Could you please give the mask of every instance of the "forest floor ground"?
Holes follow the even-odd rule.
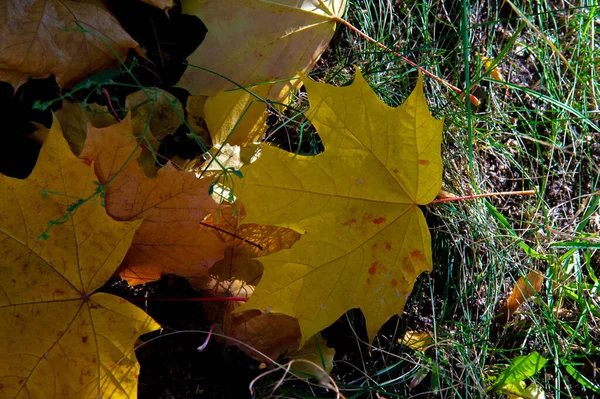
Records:
[[[536,351],[548,360],[546,367],[532,378],[548,398],[590,397],[600,393],[600,301],[598,297],[600,269],[600,222],[598,214],[600,198],[600,8],[591,1],[572,3],[558,0],[530,2],[438,1],[349,0],[346,19],[365,33],[450,83],[475,95],[482,102],[477,106],[434,80],[426,78],[426,94],[432,114],[445,120],[442,150],[444,164],[443,189],[458,196],[535,189],[534,195],[503,196],[433,205],[424,208],[433,238],[434,271],[419,277],[403,314],[388,321],[372,344],[367,341],[364,319],[358,310],[350,311],[322,333],[336,353],[332,376],[346,398],[453,398],[484,397],[491,381],[517,357]],[[137,353],[142,369],[139,379],[139,399],[249,398],[249,383],[264,372],[259,363],[234,348],[211,343],[202,353],[197,350],[211,325],[200,302],[135,301],[166,328],[144,339],[172,333],[141,346]],[[357,65],[374,90],[390,106],[399,106],[416,84],[416,69],[340,25],[333,40],[310,77],[338,86],[350,83]],[[49,115],[30,110],[34,101],[57,97],[56,87],[46,81],[25,84],[17,96],[19,107],[1,84],[2,111],[11,118],[50,124]],[[255,386],[256,397],[333,398],[336,393],[319,388],[318,383],[296,380],[280,371],[258,380]],[[133,289],[116,277],[103,290],[134,299],[198,296],[185,279],[167,275],[160,281]],[[496,316],[518,280],[534,270],[543,276],[542,288],[507,320]],[[399,343],[407,330],[430,333],[433,341],[423,353]],[[271,139],[295,148],[298,138],[292,123],[282,130],[274,119]],[[17,136],[0,149],[0,169],[5,168],[3,151],[14,148],[12,141],[19,142],[25,153],[36,152],[36,146]],[[31,126],[17,122],[12,131],[28,134]],[[496,65],[504,80],[492,77],[488,71]],[[183,139],[174,145],[173,154],[185,146]],[[479,55],[486,55],[493,63],[489,67]],[[297,101],[306,101],[301,92]]]

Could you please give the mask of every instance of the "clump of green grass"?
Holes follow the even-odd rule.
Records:
[[[433,80],[426,80],[428,102],[435,115],[446,117],[442,154],[444,159],[444,189],[457,195],[535,189],[535,196],[500,197],[432,205],[427,208],[433,235],[434,273],[419,278],[402,318],[391,321],[371,347],[356,334],[358,361],[349,365],[340,359],[339,367],[354,368],[361,377],[349,382],[340,374],[337,379],[345,397],[414,397],[432,394],[442,397],[485,397],[491,376],[499,374],[515,357],[537,351],[549,361],[535,379],[549,398],[585,396],[600,392],[600,384],[594,381],[600,362],[600,261],[599,212],[600,196],[600,78],[598,6],[588,1],[575,8],[563,2],[544,1],[515,4],[465,0],[453,3],[433,1],[372,1],[350,0],[346,19],[367,34],[453,84],[479,97],[483,104],[477,107]],[[416,79],[416,69],[342,27],[314,74],[317,79],[339,85],[349,83],[356,64],[386,104],[397,106],[408,96]],[[539,294],[522,306],[506,326],[499,322],[496,314],[519,277],[525,277],[530,270],[539,270],[546,278]],[[430,332],[435,342],[424,354],[402,346],[396,341],[408,330],[422,330]],[[477,54],[485,54],[500,70],[506,81],[492,79]],[[357,325],[351,312],[349,325]]]

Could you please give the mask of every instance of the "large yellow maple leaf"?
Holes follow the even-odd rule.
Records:
[[[99,198],[72,208],[77,199],[90,197],[96,190],[94,168],[76,158],[65,141],[58,123],[54,121],[32,174],[24,181],[0,175],[0,321],[0,398],[136,398],[139,367],[134,352],[134,343],[138,335],[160,328],[148,315],[122,298],[103,293],[94,293],[115,271],[128,249],[140,222],[118,222],[108,216]],[[49,220],[57,222],[48,230]]]
[[[244,204],[248,215],[245,222],[283,226],[303,233],[303,237],[289,250],[281,251],[260,259],[265,268],[262,280],[248,303],[236,310],[257,309],[288,314],[299,319],[303,341],[329,325],[350,308],[361,308],[365,316],[369,337],[373,339],[380,326],[393,315],[401,313],[418,275],[432,268],[430,236],[423,213],[418,207],[432,201],[440,190],[442,169],[441,154],[441,134],[443,123],[430,115],[423,92],[423,83],[420,77],[414,91],[401,107],[391,108],[380,101],[357,70],[354,82],[350,86],[338,88],[304,78],[310,104],[308,115],[323,141],[326,151],[314,157],[297,156],[273,147],[263,147],[261,159],[244,169],[245,177],[236,183],[236,193]]]

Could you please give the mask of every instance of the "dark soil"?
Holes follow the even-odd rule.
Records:
[[[262,372],[258,367],[260,363],[250,358],[235,347],[225,347],[215,342],[214,336],[203,351],[198,351],[198,347],[205,343],[212,321],[207,319],[201,302],[189,301],[193,298],[201,298],[201,294],[192,288],[186,279],[172,275],[168,275],[155,282],[132,288],[122,279],[115,277],[99,290],[126,298],[146,312],[164,328],[160,330],[140,337],[140,342],[146,342],[135,351],[141,366],[138,395],[139,399],[222,398],[243,398],[250,397],[248,386],[252,379]]]

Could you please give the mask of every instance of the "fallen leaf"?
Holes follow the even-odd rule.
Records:
[[[271,313],[264,313],[258,310],[251,310],[240,314],[232,314],[230,311],[230,316],[225,319],[223,326],[226,335],[231,338],[244,342],[245,346],[234,341],[228,341],[228,345],[236,344],[245,354],[259,361],[270,363],[275,360],[283,353],[299,348],[300,330],[297,320],[287,315]]]
[[[260,140],[267,128],[266,123],[267,116],[265,103],[256,98],[255,94],[265,99],[268,93],[270,85],[263,85],[249,88],[252,94],[244,90],[225,91],[207,99],[204,106],[204,117],[211,136],[213,145],[220,146],[225,143],[235,146],[247,146]]]
[[[208,96],[189,96],[186,104],[187,116],[186,118],[189,125],[207,148],[212,148],[213,146],[210,134],[205,120],[204,109]]]
[[[182,5],[183,13],[195,15],[201,19],[209,30],[204,41],[188,58],[189,67],[183,75],[178,85],[188,90],[195,95],[214,96],[224,90],[237,87],[219,76],[194,67],[198,66],[220,74],[242,86],[249,86],[270,81],[294,79],[298,72],[310,72],[334,34],[336,25],[330,17],[343,15],[347,0],[321,0],[317,3],[311,0],[183,0]],[[296,89],[298,80],[277,83],[270,91],[269,98],[281,102],[290,91]]]
[[[126,107],[131,113],[132,123],[134,126],[134,132],[139,133],[136,135],[141,135],[149,130],[153,138],[159,141],[163,141],[168,136],[174,134],[176,129],[183,123],[184,113],[183,106],[175,96],[161,89],[149,87],[131,94],[126,97]]]
[[[287,356],[291,360],[303,359],[309,362],[293,362],[291,371],[299,378],[303,378],[312,377],[321,380],[326,380],[328,375],[330,374],[334,366],[333,361],[336,352],[334,348],[330,348],[320,333],[305,342],[307,343],[300,349]]]
[[[510,295],[507,299],[507,301],[499,311],[497,317],[506,324],[523,303],[540,291],[544,280],[543,276],[539,271],[533,270],[528,273],[525,280],[522,276],[519,278]]]
[[[228,296],[250,298],[263,273],[263,265],[254,258],[288,248],[301,236],[292,230],[274,226],[266,226],[247,224],[240,226],[240,221],[246,216],[243,208],[235,212],[231,206],[222,206],[218,213],[210,216],[203,222],[204,229],[215,232],[228,247],[222,260],[216,263],[209,271],[209,275],[199,279],[192,279],[192,285],[197,289],[209,292],[211,296]],[[204,306],[210,318],[219,324],[224,335],[243,342],[243,345],[234,340],[227,340],[226,345],[236,345],[244,352],[254,359],[270,363],[284,353],[298,348],[300,332],[297,320],[289,316],[253,310],[239,314],[231,314],[242,302],[206,302]]]
[[[488,389],[488,391],[494,391],[506,394],[513,398],[538,399],[545,399],[545,392],[534,383],[526,387],[525,383],[525,379],[532,377],[542,370],[542,369],[548,361],[535,351],[526,356],[519,356],[512,360],[511,364],[506,368]]]
[[[496,64],[489,72],[490,76],[491,76],[495,79],[500,81],[504,81],[504,79]],[[475,54],[478,55],[480,59],[484,66],[484,69],[487,70],[491,68],[493,60],[481,54]]]
[[[298,156],[270,146],[263,146],[261,158],[242,170],[244,178],[235,181],[235,193],[245,205],[248,215],[246,222],[291,228],[304,235],[290,250],[278,252],[260,259],[265,267],[264,276],[249,302],[235,311],[266,309],[298,318],[302,332],[302,342],[332,323],[350,309],[360,307],[365,315],[369,339],[373,339],[380,326],[392,316],[401,313],[418,275],[432,269],[431,238],[424,216],[419,207],[433,200],[441,189],[442,162],[440,150],[443,121],[434,119],[429,113],[420,78],[414,91],[401,107],[391,108],[381,102],[358,71],[351,86],[338,88],[304,78],[310,104],[308,115],[323,141],[325,152],[315,156]]]
[[[156,178],[148,178],[135,160],[141,152],[132,133],[131,119],[129,115],[121,122],[104,129],[89,128],[87,139],[81,158],[95,160],[95,169],[99,179],[103,184],[112,179],[106,190],[105,199],[107,211],[116,220],[143,220],[120,270],[121,276],[133,285],[154,281],[164,274],[171,273],[186,277],[204,275],[213,264],[223,257],[223,246],[221,240],[211,232],[202,231],[199,224],[207,215],[217,210],[217,206],[208,193],[210,180],[196,178],[195,173],[178,171],[169,163],[160,169]]]
[[[174,134],[179,126],[183,124],[184,116],[183,106],[175,96],[159,88],[144,88],[127,96],[125,105],[131,114],[133,135],[143,141],[142,152],[136,161],[142,167],[146,176],[153,178],[157,177],[159,166],[166,163],[168,159],[162,158],[157,154],[161,143],[168,136]]]
[[[433,342],[431,334],[424,332],[411,331],[407,331],[402,339],[398,339],[398,342],[410,348],[424,353]]]
[[[298,348],[300,332],[297,320],[289,316],[253,310],[239,314],[232,314],[233,310],[240,306],[241,302],[233,301],[207,302],[203,304],[208,316],[215,324],[217,331],[230,338],[224,341],[226,345],[236,345],[249,356],[259,361],[270,363],[284,353]],[[223,259],[215,264],[209,271],[209,276],[191,280],[194,287],[208,293],[213,297],[236,297],[249,298],[262,275],[263,265],[252,257],[246,246],[227,248]]]
[[[109,113],[107,107],[99,106],[95,104],[89,104],[85,107],[80,103],[74,103],[63,99],[63,104],[60,110],[54,114],[61,126],[63,134],[69,145],[73,153],[78,157],[83,148],[87,134],[88,123],[97,128],[103,128],[114,124],[118,121]]]
[[[99,200],[91,200],[66,213],[79,198],[86,198],[94,194],[96,177],[92,168],[73,155],[62,135],[59,123],[55,120],[40,153],[35,169],[25,181],[0,175],[0,317],[3,323],[0,329],[0,396],[8,398],[110,398],[137,397],[137,379],[139,368],[134,351],[134,344],[138,336],[160,327],[139,308],[118,297],[103,293],[95,293],[112,275],[127,251],[140,222],[117,222],[107,215]],[[48,230],[50,221],[56,221]]]
[[[208,130],[211,142],[213,146],[210,151],[213,156],[199,167],[203,175],[215,179],[227,168],[240,169],[244,164],[249,163],[258,149],[258,143],[268,127],[266,123],[267,115],[265,102],[258,100],[254,95],[265,96],[268,92],[271,85],[262,85],[252,89],[252,94],[243,90],[236,90],[221,92],[216,97],[194,96],[188,97],[188,117],[194,130],[203,133]]]
[[[112,14],[104,1],[98,0],[77,1],[71,0],[31,0],[25,3],[19,0],[6,0],[0,8],[0,80],[7,81],[17,88],[29,78],[44,78],[54,74],[60,88],[69,86],[96,72],[119,64],[119,58],[123,59],[130,48],[138,49],[138,45],[127,33]],[[83,28],[92,33],[84,33],[77,27],[76,22]],[[111,48],[102,41],[107,41]]]
[[[244,164],[241,158],[241,147],[237,146],[232,146],[228,144],[224,144],[218,147],[213,147],[210,151],[211,156],[197,168],[201,171],[201,175],[214,179],[223,174],[225,169],[232,168],[239,170]]]

